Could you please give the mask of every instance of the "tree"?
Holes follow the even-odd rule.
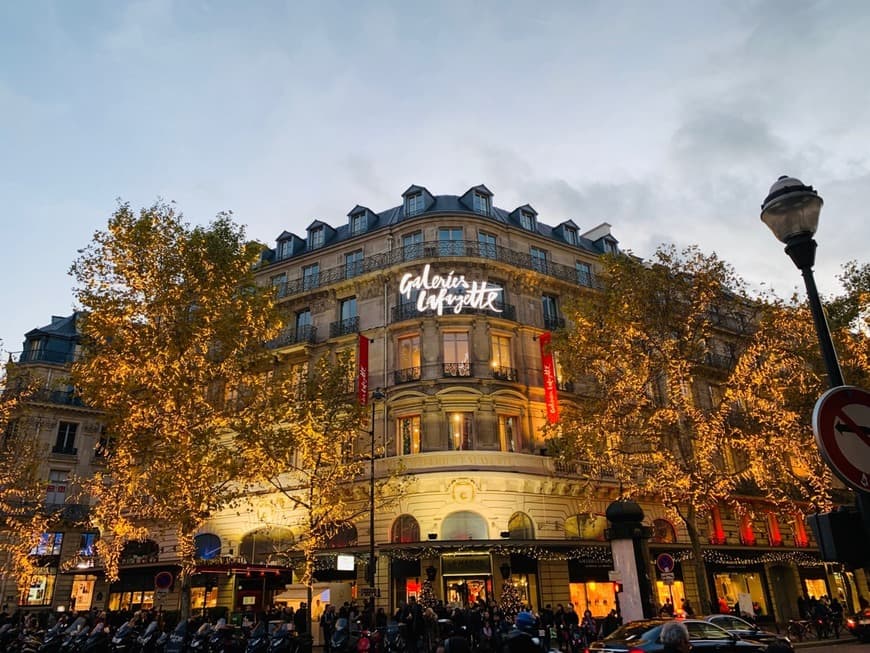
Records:
[[[290,511],[299,537],[296,545],[302,556],[301,582],[307,586],[310,607],[317,553],[328,546],[333,538],[353,525],[354,521],[369,512],[369,486],[358,483],[367,477],[370,460],[366,408],[357,402],[351,382],[355,375],[354,362],[350,351],[343,351],[334,355],[326,354],[317,360],[309,373],[297,367],[283,365],[276,371],[271,382],[276,389],[269,412],[273,427],[259,431],[251,431],[245,438],[244,455],[248,465],[264,488],[274,494],[272,501],[280,512]],[[386,505],[396,493],[391,487],[395,478],[394,473],[376,482],[376,505]]]
[[[137,213],[123,203],[72,266],[76,295],[82,310],[82,358],[73,365],[73,380],[87,404],[104,412],[111,445],[105,472],[96,475],[87,486],[96,499],[94,518],[102,533],[98,546],[110,578],[117,578],[119,556],[126,541],[142,539],[159,526],[175,533],[181,566],[182,615],[190,613],[190,577],[196,566],[194,535],[209,516],[238,497],[241,490],[242,458],[232,433],[255,427],[259,420],[253,398],[269,390],[262,368],[267,343],[281,328],[270,288],[256,285],[252,272],[263,246],[245,240],[244,230],[222,213],[207,227],[189,227],[171,205],[158,203]]]
[[[567,458],[586,462],[592,478],[615,477],[626,496],[655,497],[682,521],[691,543],[702,606],[711,604],[702,551],[701,521],[708,510],[719,503],[732,501],[735,493],[758,490],[759,482],[770,470],[787,468],[812,438],[805,428],[794,438],[778,437],[776,446],[764,446],[764,459],[753,458],[763,447],[748,446],[746,405],[759,406],[760,389],[784,391],[785,376],[803,374],[803,368],[778,369],[773,358],[761,365],[741,356],[756,336],[762,303],[747,298],[742,281],[727,264],[692,247],[678,253],[673,247],[660,247],[649,264],[625,255],[604,257],[601,291],[584,294],[566,312],[574,325],[553,344],[566,376],[585,383],[586,396],[564,408],[561,424],[548,430],[555,449]],[[763,405],[769,421],[764,433],[770,436],[776,425],[796,425],[796,412],[783,415],[771,401]],[[757,357],[764,353],[759,340],[753,352]],[[792,496],[783,491],[777,498]],[[772,338],[774,330],[763,331]]]
[[[0,574],[17,577],[19,592],[24,591],[31,581],[36,568],[36,560],[31,554],[38,544],[40,538],[47,530],[49,519],[44,509],[45,491],[42,464],[46,453],[37,440],[33,427],[36,423],[28,408],[28,401],[36,387],[36,382],[10,359],[4,366],[0,379],[0,496]]]

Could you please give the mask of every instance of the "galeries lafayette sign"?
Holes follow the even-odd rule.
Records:
[[[421,274],[406,273],[401,279],[399,285],[399,292],[407,301],[415,301],[417,310],[421,312],[433,310],[440,316],[446,311],[458,314],[466,307],[479,310],[489,310],[499,313],[503,311],[495,305],[502,290],[501,287],[491,285],[484,281],[467,281],[464,275],[456,275],[452,270],[445,275],[431,274],[430,265],[426,263]]]

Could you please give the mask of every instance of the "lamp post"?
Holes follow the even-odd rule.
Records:
[[[376,407],[375,402],[383,400],[386,396],[381,389],[377,387],[372,394],[371,398],[370,447],[370,483],[369,540],[369,549],[368,582],[371,593],[372,608],[374,608],[375,598],[374,594],[376,565],[375,558],[375,533],[374,529],[375,523],[375,411]],[[372,609],[372,618],[374,618],[374,609]]]
[[[778,239],[786,245],[785,251],[800,270],[804,279],[814,324],[831,388],[844,385],[844,381],[815,282],[812,268],[814,264],[817,244],[813,237],[817,227],[823,200],[812,186],[805,185],[798,179],[782,175],[772,186],[762,206],[761,220],[767,225]]]

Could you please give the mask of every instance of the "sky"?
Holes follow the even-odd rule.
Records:
[[[608,221],[622,248],[648,258],[661,243],[697,246],[730,262],[753,287],[771,287],[784,296],[803,286],[799,273],[759,218],[759,206],[779,174],[790,174],[816,187],[825,200],[818,232],[816,280],[823,293],[837,292],[836,277],[845,261],[870,262],[870,4],[864,0],[542,1],[213,1],[32,0],[0,3],[0,350],[20,351],[24,333],[74,309],[70,264],[123,199],[137,208],[172,199],[191,224],[206,224],[220,211],[231,210],[251,237],[271,244],[284,229],[300,234],[316,218],[338,226],[357,203],[379,212],[400,204],[402,191],[415,183],[435,194],[459,194],[482,182],[494,193],[494,205],[510,210],[529,202],[547,225],[573,219],[583,231]]]

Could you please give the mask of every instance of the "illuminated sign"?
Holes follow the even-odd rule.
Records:
[[[412,296],[416,291],[416,306],[418,311],[423,312],[433,310],[439,315],[443,315],[445,309],[459,315],[465,307],[480,310],[488,310],[499,313],[503,311],[494,304],[502,291],[500,287],[491,285],[484,281],[467,281],[464,275],[455,275],[453,269],[445,275],[431,274],[430,265],[426,263],[421,274],[417,275],[410,273],[404,274],[399,283],[399,293],[407,300],[413,300]]]

